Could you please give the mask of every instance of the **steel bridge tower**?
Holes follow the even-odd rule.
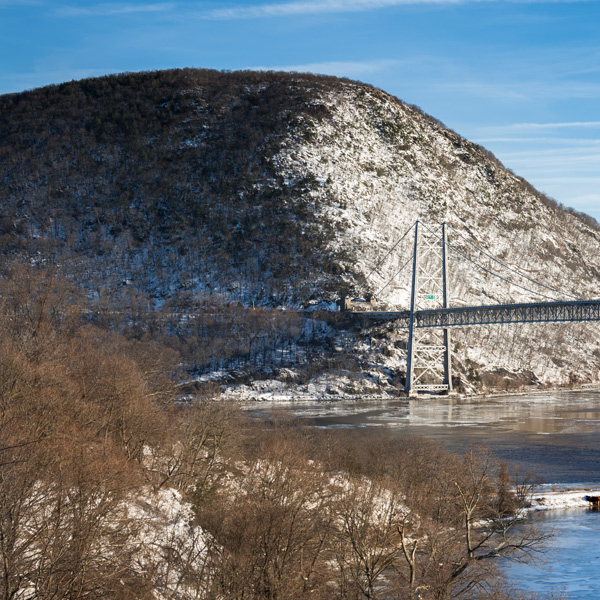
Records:
[[[421,310],[448,308],[448,275],[446,222],[436,227],[429,227],[417,221],[415,225],[412,283],[407,355],[407,369],[405,391],[408,395],[415,395],[421,391],[452,391],[450,333],[448,328],[415,328],[415,312]]]

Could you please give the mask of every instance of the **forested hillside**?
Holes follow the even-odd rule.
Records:
[[[264,298],[281,295],[281,282],[311,280],[313,272],[336,273],[335,254],[326,248],[333,234],[332,224],[312,220],[315,201],[308,192],[317,184],[311,174],[287,182],[272,161],[291,131],[305,120],[321,120],[330,110],[316,100],[315,91],[336,84],[332,79],[303,76],[297,83],[282,75],[185,70],[103,78],[65,84],[1,98],[0,153],[2,192],[2,252],[40,254],[50,262],[70,260],[87,268],[78,273],[90,289],[112,296],[122,280],[131,281],[136,289],[157,300],[173,294],[174,290],[230,289],[241,280],[248,282],[249,297]],[[297,298],[307,296],[298,289]]]
[[[401,245],[360,290],[358,285],[417,218],[432,225],[446,220],[461,236],[451,241],[460,252],[468,255],[470,241],[537,281],[575,297],[598,297],[600,233],[592,218],[566,210],[502,166],[487,150],[466,140],[414,107],[368,85],[329,77],[300,74],[213,71],[188,69],[89,79],[0,97],[0,247],[5,265],[24,263],[54,267],[85,293],[93,322],[143,340],[153,339],[180,353],[180,362],[189,373],[214,376],[217,372],[238,382],[270,377],[293,393],[305,393],[310,382],[331,393],[392,392],[403,379],[405,343],[398,331],[353,329],[330,314],[296,312],[306,308],[330,308],[341,291],[378,294],[378,300],[388,308],[406,307],[409,281],[405,273],[395,276],[410,251]],[[456,333],[454,351],[460,387],[467,389],[596,381],[600,368],[597,327],[589,325],[493,328]],[[475,304],[544,299],[549,288],[523,289],[523,279],[507,285],[455,254],[451,266],[451,303]]]

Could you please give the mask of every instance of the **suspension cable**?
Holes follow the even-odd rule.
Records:
[[[537,295],[550,300],[557,300],[557,299],[535,291],[514,282],[491,270],[476,262],[447,241],[446,242],[447,246],[462,257],[484,271],[504,281],[510,285],[512,285],[522,289],[532,294]],[[433,230],[425,224],[421,223],[422,226],[426,229],[434,236],[440,240],[442,239],[439,233]],[[503,264],[492,256],[489,256],[498,263]],[[534,283],[538,283],[533,280],[529,279]],[[557,291],[558,294],[562,293]]]
[[[539,286],[562,296],[567,296],[580,301],[581,298],[554,288],[545,284],[539,282],[522,273],[513,267],[504,263],[474,243],[461,232],[450,225],[448,226],[468,243],[487,257],[492,260],[521,277]]]
[[[413,254],[412,252],[409,258],[392,277],[375,295],[376,299],[392,282],[413,259]]]
[[[530,293],[553,301],[557,301],[558,299],[546,295],[535,291],[525,287],[525,286],[515,283],[493,271],[476,262],[463,253],[455,247],[449,243],[447,244],[450,248],[465,259],[489,274],[494,276],[504,281],[509,284],[519,288],[526,291]]]
[[[359,291],[369,278],[381,265],[389,256],[395,249],[406,237],[415,226],[414,223],[404,234],[392,247],[387,253],[363,279],[357,288],[357,292]]]

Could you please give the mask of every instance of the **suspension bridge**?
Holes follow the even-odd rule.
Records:
[[[405,391],[409,396],[422,392],[452,392],[451,328],[498,324],[591,321],[600,321],[600,300],[585,300],[538,281],[494,257],[456,230],[466,244],[471,245],[493,262],[501,266],[503,271],[518,275],[522,283],[517,283],[503,275],[472,260],[463,250],[448,242],[448,223],[433,228],[417,221],[377,264],[357,287],[361,289],[407,236],[414,230],[412,254],[401,267],[400,272],[412,262],[412,271],[410,289],[410,309],[397,311],[379,311],[368,305],[368,310],[354,311],[352,304],[342,297],[341,309],[377,321],[393,321],[395,327],[408,329],[407,359]],[[539,302],[449,307],[448,255],[450,251],[490,275],[546,300]]]

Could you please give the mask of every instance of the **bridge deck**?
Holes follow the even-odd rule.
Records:
[[[529,303],[447,308],[415,311],[415,328],[440,328],[495,324],[547,322],[600,321],[600,300],[583,300],[578,301]],[[394,320],[398,327],[409,327],[410,311],[405,311],[368,311],[351,313],[358,316],[375,320]]]

